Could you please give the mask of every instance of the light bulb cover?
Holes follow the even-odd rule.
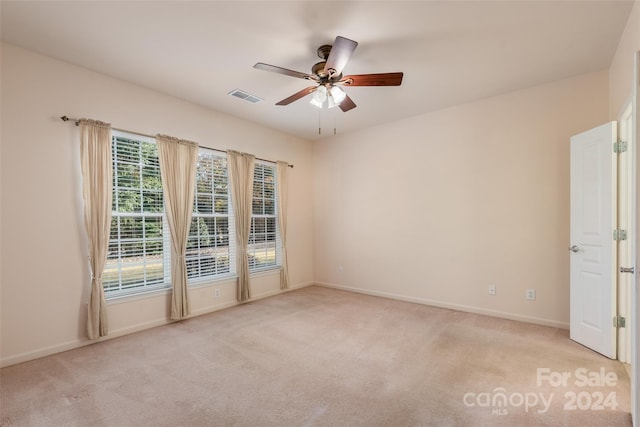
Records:
[[[310,100],[310,104],[311,104],[319,108],[323,108],[323,102],[318,101],[315,96]]]
[[[332,86],[330,90],[330,92],[331,96],[336,104],[340,104],[346,97],[346,94],[340,87],[336,86]]]
[[[313,105],[319,108],[322,108],[325,101],[326,101],[327,97],[327,90],[325,86],[319,86],[313,94],[313,96],[310,102]]]

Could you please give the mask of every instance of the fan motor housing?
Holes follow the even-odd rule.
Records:
[[[327,61],[322,61],[317,63],[312,66],[312,73],[320,78],[321,82],[326,83],[330,81],[333,82],[339,81],[342,77],[342,74],[330,76],[330,74],[324,71],[325,66]]]
[[[326,60],[329,56],[332,46],[333,45],[321,45],[317,50],[317,55],[322,59],[326,61]]]
[[[324,66],[325,68],[326,61],[322,61],[317,63],[312,66],[312,74],[317,75],[321,77],[325,77],[326,75],[324,72]]]

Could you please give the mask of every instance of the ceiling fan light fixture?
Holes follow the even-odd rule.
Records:
[[[319,108],[323,107],[324,103],[327,99],[327,90],[325,86],[319,86],[316,91],[315,91],[311,100],[310,103],[315,106]]]
[[[316,107],[321,108],[323,107],[323,103],[318,101],[316,98],[317,97],[312,97],[310,104],[314,105]]]
[[[332,86],[330,90],[330,94],[333,99],[334,102],[338,105],[345,99],[346,95],[346,94],[340,87],[336,86]]]
[[[328,108],[334,108],[340,105],[346,97],[346,93],[339,87],[334,85],[329,89],[328,104]]]
[[[329,109],[337,107],[339,104],[335,102],[334,98],[331,96],[329,96],[327,100],[327,106]]]

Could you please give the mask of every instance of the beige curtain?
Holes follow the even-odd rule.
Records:
[[[288,193],[288,172],[289,166],[287,162],[278,161],[276,164],[276,177],[277,193],[278,215],[278,219],[282,248],[282,259],[280,277],[280,289],[288,289],[289,282],[287,253],[287,235],[286,231],[287,227],[287,205],[288,201],[287,197]]]
[[[254,173],[255,156],[230,150],[227,153],[227,158],[229,178],[231,185],[231,193],[232,203],[235,221],[235,229],[237,249],[236,258],[238,279],[237,290],[237,300],[241,302],[249,300],[251,296],[250,291],[250,284],[248,258],[247,252],[250,229],[252,210],[253,183]]]
[[[178,139],[157,134],[156,139],[158,148],[164,197],[165,210],[170,230],[172,253],[171,273],[172,283],[171,320],[180,320],[190,315],[190,309],[187,285],[187,272],[185,258],[188,236],[192,217],[197,164],[198,148],[197,143]]]
[[[91,289],[88,307],[87,332],[89,339],[94,340],[107,335],[108,331],[108,326],[102,276],[107,257],[112,211],[112,171],[111,124],[82,119],[79,122],[81,139],[80,144],[81,165],[83,181],[84,218],[89,247],[89,260],[91,271]]]

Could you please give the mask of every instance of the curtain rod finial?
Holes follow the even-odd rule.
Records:
[[[78,119],[74,119],[67,117],[69,116],[64,115],[60,117],[61,120],[65,122],[72,121],[74,121],[76,126],[80,125],[79,124],[79,120]]]

